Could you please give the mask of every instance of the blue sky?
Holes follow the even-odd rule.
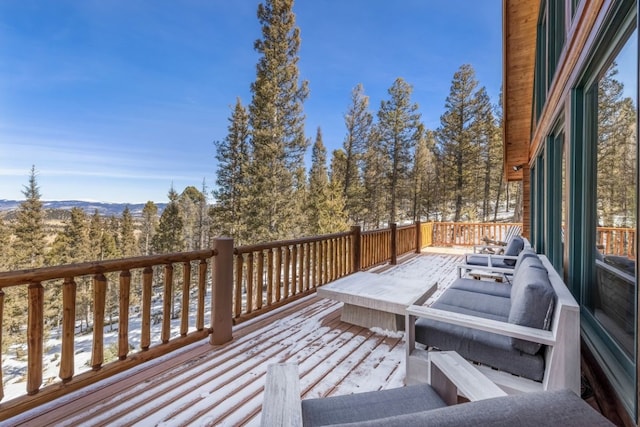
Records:
[[[215,185],[216,162],[213,141],[225,138],[231,109],[237,96],[248,106],[258,56],[252,45],[261,34],[256,15],[258,0],[185,0],[181,1],[95,0],[18,0],[0,2],[0,199],[21,199],[31,166],[35,164],[43,200],[77,199],[116,202],[166,201],[171,184],[180,192],[190,184],[200,189],[204,178],[209,188]],[[318,127],[322,129],[324,141],[329,151],[341,147],[345,135],[344,118],[352,88],[362,82],[374,115],[396,77],[402,77],[414,86],[413,101],[419,104],[424,124],[431,129],[437,128],[454,72],[464,63],[473,64],[481,84],[497,104],[502,77],[501,25],[501,0],[299,0],[293,5],[302,39],[299,62],[301,78],[309,81],[310,95],[304,105],[307,137],[314,138]]]

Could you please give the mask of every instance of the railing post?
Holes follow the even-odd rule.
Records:
[[[396,223],[392,223],[390,224],[391,234],[391,243],[390,241],[391,249],[391,257],[390,264],[392,265],[396,265],[397,263],[397,225]]]
[[[416,234],[416,238],[415,247],[416,245],[415,253],[417,254],[421,253],[422,244],[421,227],[421,221],[419,220],[415,222],[416,231],[415,236]]]
[[[353,272],[359,272],[361,269],[361,225],[355,225],[351,227],[352,241],[352,258]]]
[[[232,340],[232,314],[233,292],[233,254],[234,246],[232,238],[215,238],[213,246],[217,253],[213,258],[213,283],[211,308],[212,306],[211,323],[213,331],[210,340],[211,345],[220,345]]]

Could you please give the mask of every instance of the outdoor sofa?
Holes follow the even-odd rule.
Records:
[[[466,359],[481,364],[480,369],[505,390],[523,392],[560,389],[569,389],[579,394],[580,383],[579,306],[549,261],[542,255],[536,256],[530,248],[521,252],[514,267],[512,280],[502,283],[459,278],[429,307],[411,306],[407,309],[406,329],[407,333],[407,384],[428,382],[426,366],[430,350],[454,350]],[[416,342],[423,344],[425,349],[416,346]]]

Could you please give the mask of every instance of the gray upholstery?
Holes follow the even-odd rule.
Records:
[[[511,294],[511,307],[508,317],[509,323],[540,329],[549,329],[555,300],[555,293],[549,279],[547,271],[531,267],[529,266],[535,263],[533,258],[526,258],[514,276]],[[533,355],[540,350],[541,344],[521,340],[512,338],[512,344],[514,348]]]
[[[427,319],[417,319],[415,327],[415,340],[428,346],[444,350],[454,350],[466,359],[489,366],[537,381],[542,381],[544,373],[544,358],[542,352],[532,355],[518,350],[513,347],[510,337]],[[434,308],[506,322],[508,317],[473,310],[455,305],[445,304],[438,300],[431,306]]]
[[[431,426],[474,426],[534,427],[557,426],[574,427],[592,426],[597,427],[614,426],[609,421],[576,395],[568,390],[560,390],[510,395],[502,397],[471,402],[425,411],[418,412],[349,424],[348,426],[394,427]]]
[[[466,264],[472,265],[483,266],[488,266],[488,257],[486,256],[475,255],[471,255],[466,258]],[[504,262],[508,260],[504,260],[503,258],[495,257],[491,257],[492,267],[503,268],[513,268],[513,265],[509,265]]]
[[[506,298],[510,298],[511,290],[511,286],[506,283],[487,281],[483,281],[482,285],[479,287],[478,280],[462,278],[455,281],[448,289],[457,289],[472,292],[498,296]]]
[[[315,399],[302,400],[303,426],[318,426],[334,424],[341,424],[355,422],[363,422],[376,419],[396,416],[445,407],[446,405],[434,390],[427,384],[416,385],[386,390],[331,397]]]
[[[530,250],[523,250],[518,258],[511,285],[500,283],[459,278],[431,306],[438,309],[541,329],[549,329],[555,300],[555,293],[549,279],[547,270],[534,252]],[[544,374],[544,352],[541,345],[496,334],[427,319],[417,319],[415,327],[415,340],[424,345],[442,350],[454,350],[467,359],[537,381],[542,381]]]
[[[510,256],[516,256],[523,250],[524,246],[524,239],[520,236],[516,236],[511,239],[505,250],[505,255]],[[505,259],[504,261],[505,265],[514,266],[516,261],[511,259]]]

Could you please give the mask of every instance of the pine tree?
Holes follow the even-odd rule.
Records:
[[[28,186],[24,186],[23,194],[26,199],[20,204],[12,230],[14,237],[8,265],[11,270],[38,268],[43,266],[45,262],[44,250],[46,242],[46,238],[44,226],[44,210],[38,185],[36,169],[32,166],[30,173]],[[6,324],[1,325],[5,328],[3,335],[3,348],[7,348],[13,344],[27,342],[23,327],[27,322],[27,310],[28,306],[27,289],[24,285],[5,289],[5,314]],[[16,352],[20,351],[20,346],[16,346]]]
[[[235,243],[240,245],[248,243],[250,238],[247,233],[247,220],[249,216],[248,192],[249,182],[249,147],[250,135],[248,114],[238,97],[232,115],[229,120],[228,133],[224,140],[216,142],[216,158],[218,162],[216,188],[213,192],[215,202],[212,218],[218,231],[222,235],[234,238]]]
[[[7,248],[7,251],[10,247],[10,235],[8,227],[5,222],[4,218],[0,217],[0,248]],[[0,271],[4,271],[8,268],[9,264],[9,256],[0,257]]]
[[[183,230],[183,221],[181,217],[178,201],[179,197],[172,185],[168,194],[169,202],[161,215],[156,234],[153,236],[152,245],[155,253],[169,253],[182,251],[184,247]]]
[[[484,86],[475,93],[475,99],[477,111],[474,125],[475,137],[477,144],[479,156],[476,179],[477,187],[475,194],[482,195],[482,199],[481,218],[482,222],[487,222],[491,213],[492,187],[492,182],[499,181],[502,170],[502,141],[490,99]]]
[[[248,218],[249,234],[254,242],[290,238],[300,216],[300,204],[292,202],[296,192],[305,186],[303,157],[308,145],[304,132],[303,102],[308,94],[307,81],[299,82],[298,57],[300,42],[300,32],[295,23],[295,16],[292,10],[293,0],[268,0],[259,5],[257,14],[262,30],[262,38],[255,42],[254,47],[261,56],[258,62],[255,82],[251,84],[252,101],[249,107],[249,118],[252,131],[251,140],[250,186],[251,190],[249,205],[251,209]]]
[[[180,212],[183,223],[184,251],[193,251],[198,247],[200,238],[199,231],[199,215],[202,203],[205,197],[198,189],[193,186],[187,186],[181,194],[178,200],[180,208]]]
[[[477,109],[477,101],[475,94],[478,83],[475,78],[475,72],[471,66],[465,63],[454,75],[450,91],[445,104],[446,112],[440,117],[441,125],[437,132],[437,136],[445,181],[444,186],[451,194],[447,196],[447,200],[453,200],[454,221],[460,221],[463,216],[463,212],[469,208],[474,211],[476,206],[471,206],[470,201],[475,191],[475,184],[473,180],[478,162],[478,151],[474,139],[474,127]]]
[[[390,168],[387,172],[386,182],[389,195],[388,222],[395,223],[398,219],[398,208],[406,201],[410,200],[410,168],[412,157],[417,139],[420,122],[420,114],[418,110],[418,105],[411,102],[412,87],[401,78],[397,78],[389,90],[390,99],[382,102],[378,115],[378,127],[380,134],[381,148],[389,160]],[[403,211],[400,216],[406,216],[409,212]]]
[[[29,183],[22,192],[25,197],[24,201],[20,203],[15,222],[13,232],[15,239],[13,245],[13,252],[12,269],[36,268],[44,266],[44,248],[46,247],[44,223],[44,210],[39,189],[37,182],[35,166],[32,166],[29,179]]]
[[[306,207],[308,222],[307,233],[311,235],[319,235],[343,231],[347,228],[346,214],[344,211],[344,200],[342,197],[342,189],[337,182],[330,183],[328,177],[326,162],[326,149],[323,142],[321,129],[318,128],[316,137],[312,151],[312,164],[309,176],[309,194],[307,208]]]
[[[158,223],[158,207],[153,201],[147,201],[142,211],[142,219],[141,232],[139,240],[140,252],[144,255],[148,255],[152,254],[153,247],[152,245],[152,241],[155,234]]]
[[[364,191],[364,219],[363,224],[365,229],[372,229],[379,228],[382,224],[387,211],[386,206],[388,205],[389,193],[383,184],[387,179],[386,173],[391,167],[390,161],[384,152],[381,146],[379,133],[376,126],[374,126],[370,136],[364,158],[364,173],[363,177]]]
[[[346,210],[349,216],[354,222],[358,222],[362,215],[362,198],[363,194],[362,179],[363,160],[373,121],[373,117],[369,109],[369,97],[365,95],[362,84],[358,84],[353,90],[351,96],[351,103],[347,112],[344,117],[347,133],[343,144],[344,152],[344,169],[343,196],[345,200]]]
[[[120,233],[121,238],[120,241],[120,252],[123,257],[131,257],[138,254],[137,248],[137,244],[134,232],[134,225],[132,216],[128,206],[126,206],[122,214]]]

